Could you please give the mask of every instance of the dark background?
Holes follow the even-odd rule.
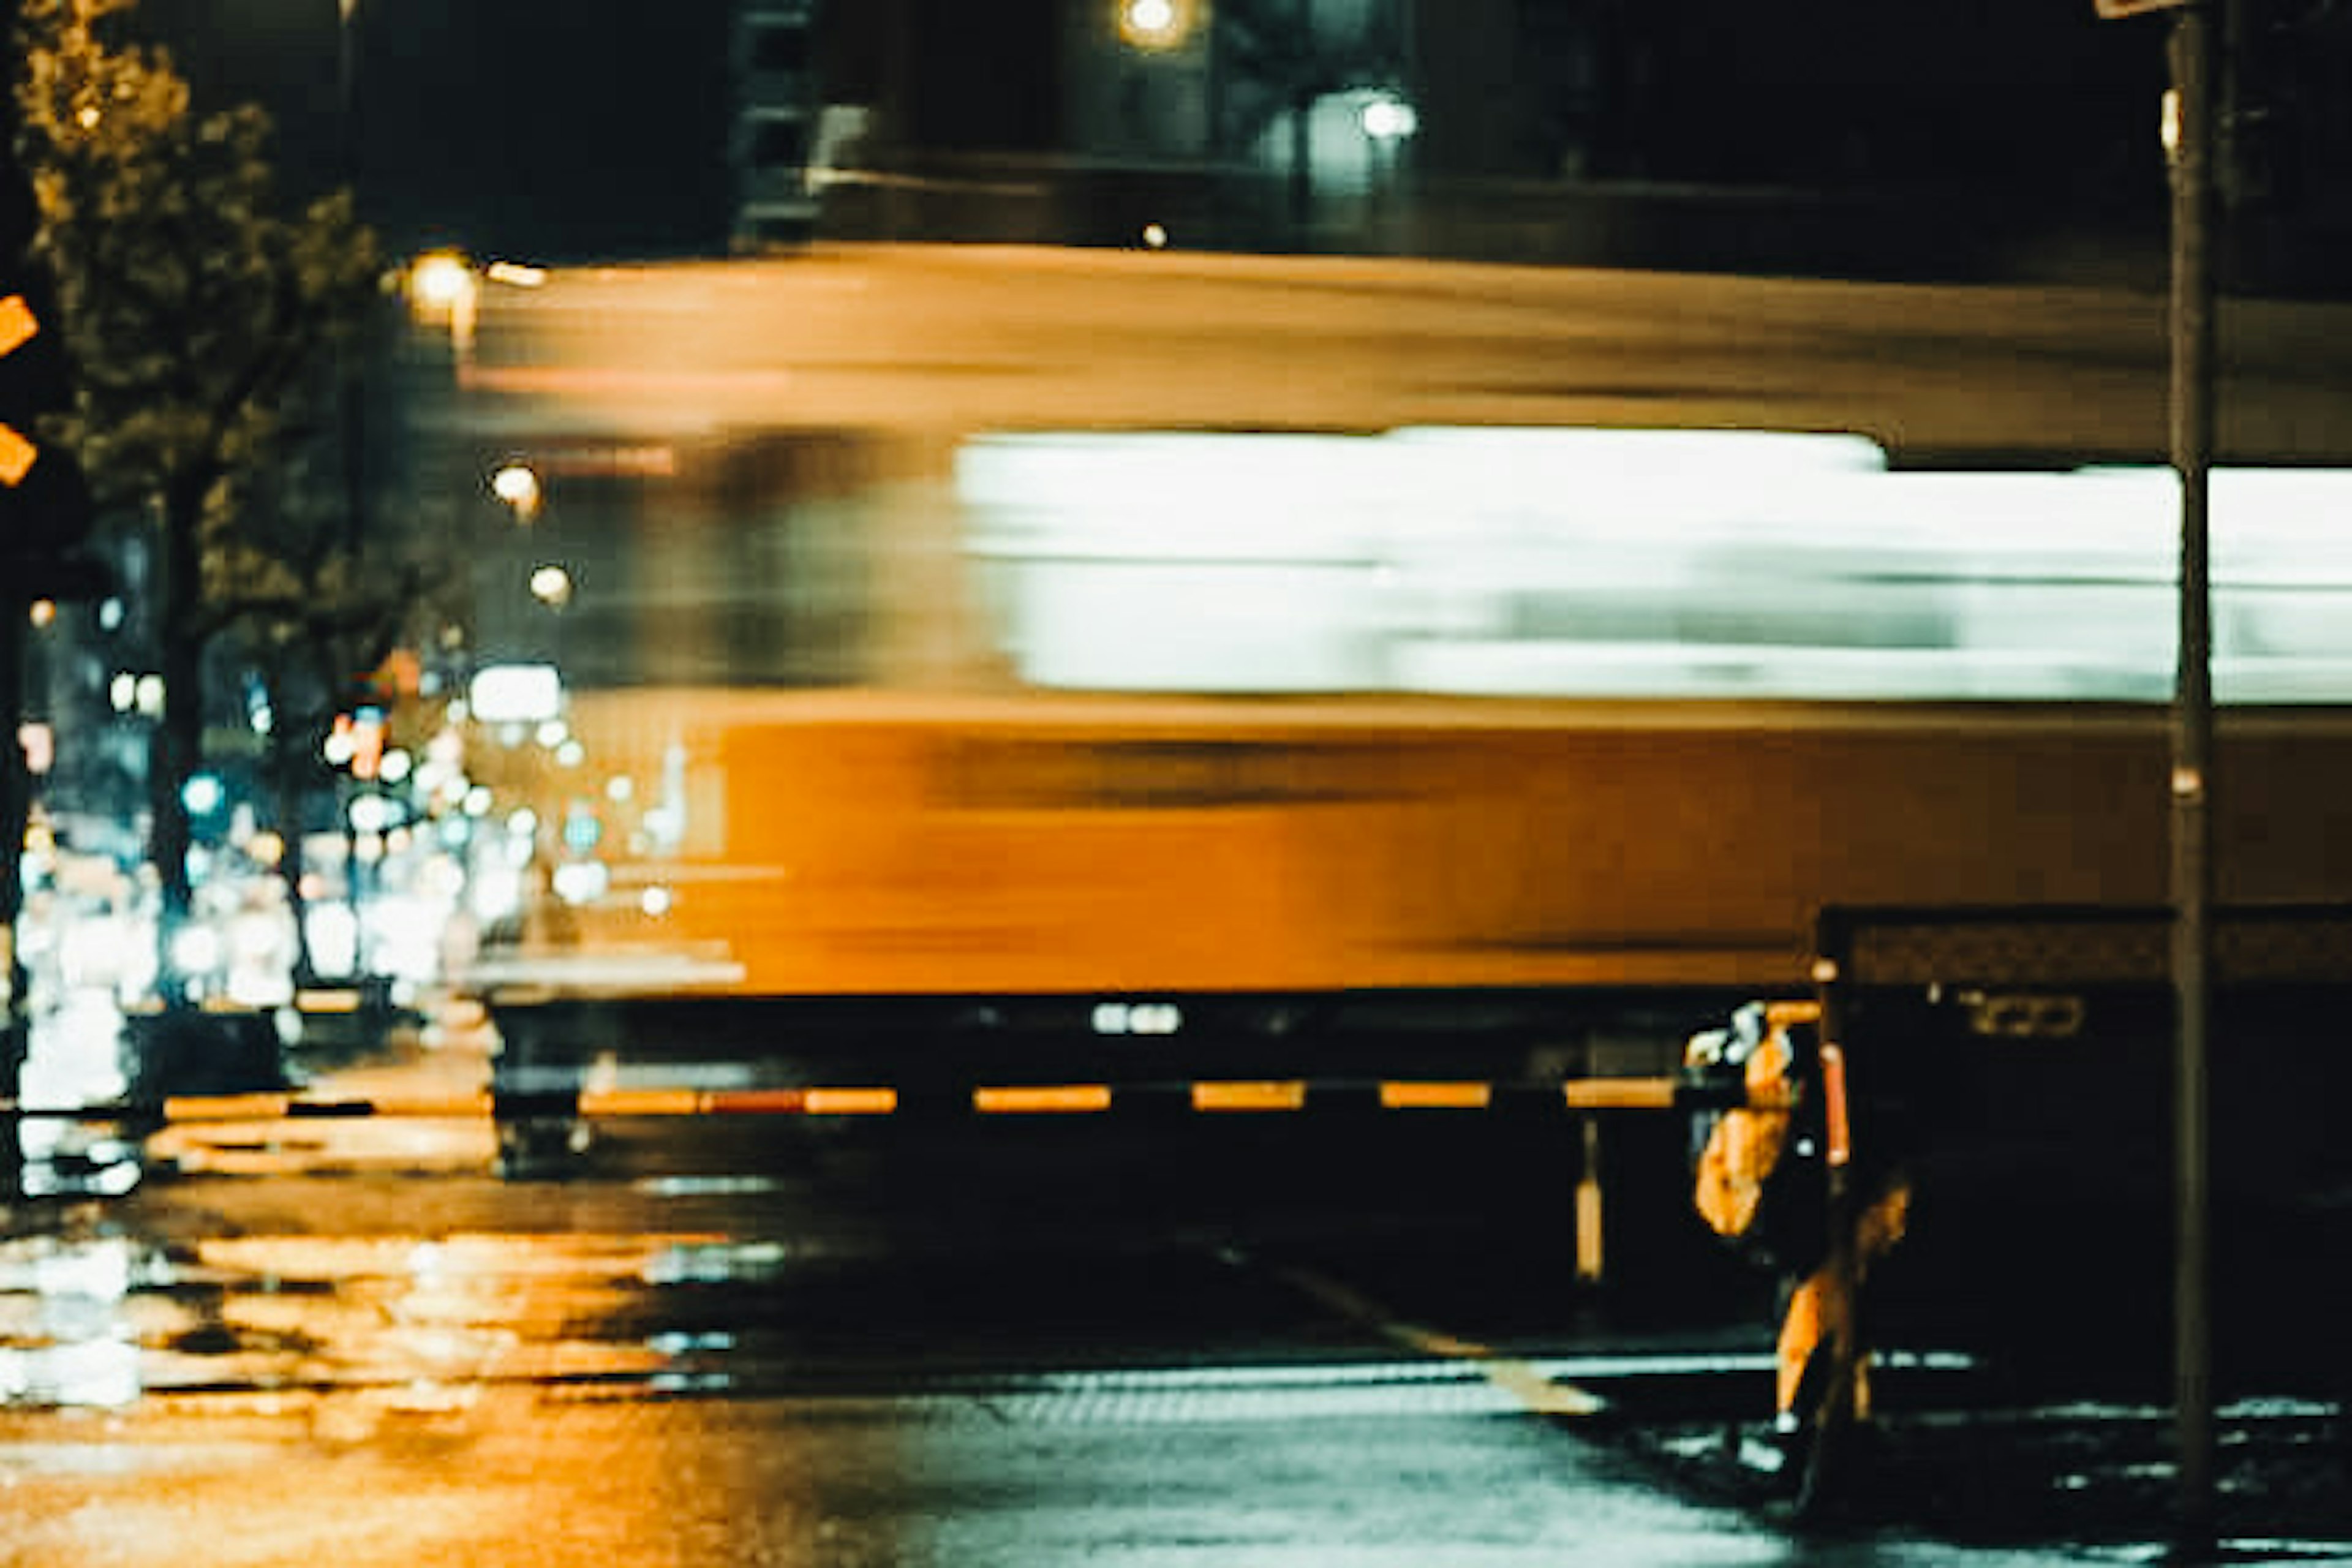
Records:
[[[1560,179],[1757,190],[1925,192],[1997,220],[2147,241],[2162,234],[2167,197],[2157,130],[2168,19],[2100,21],[2090,0],[1954,0],[1928,8],[1867,0],[1421,0],[1415,51],[1426,100],[1419,173],[1430,180]],[[305,191],[355,175],[365,209],[397,250],[448,242],[478,254],[550,261],[725,252],[732,221],[730,0],[358,0],[350,121],[339,82],[337,0],[143,0],[128,25],[166,42],[206,103],[255,98],[278,116],[289,184]],[[907,146],[931,151],[1084,156],[1060,141],[1066,7],[1112,0],[823,0],[814,51],[820,101],[893,105]],[[2244,155],[2233,163],[2246,222],[2310,253],[2296,273],[2344,274],[2352,225],[2352,6],[2340,0],[2242,0]],[[1225,0],[1234,13],[1286,14],[1279,0]]]

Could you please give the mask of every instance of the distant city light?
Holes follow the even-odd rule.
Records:
[[[1146,225],[1142,231],[1142,241],[1148,248],[1157,249],[1164,248],[1169,242],[1169,233],[1163,225],[1154,222]]]
[[[686,825],[685,812],[681,806],[662,805],[646,811],[643,821],[646,832],[656,845],[666,849],[674,849],[682,842]]]
[[[674,895],[668,887],[658,885],[646,887],[641,895],[640,905],[644,913],[651,917],[659,918],[668,913],[674,906]]]
[[[195,975],[210,973],[218,966],[222,954],[220,935],[208,927],[192,924],[182,927],[173,937],[170,943],[174,967],[184,974]]]
[[[1382,94],[1370,99],[1360,110],[1360,122],[1365,133],[1376,141],[1391,142],[1412,137],[1418,130],[1418,112],[1410,102],[1391,95]]]
[[[555,717],[562,709],[562,688],[559,671],[552,665],[492,665],[476,673],[469,689],[468,708],[473,718],[487,724],[534,723]]]
[[[359,923],[350,905],[340,902],[312,902],[308,906],[305,926],[314,963],[324,973],[346,973],[355,966],[358,954]]]
[[[56,602],[52,599],[43,598],[33,601],[28,609],[28,619],[33,626],[45,628],[54,624],[58,613]]]
[[[447,328],[452,348],[461,364],[470,357],[479,283],[467,259],[454,252],[436,252],[418,258],[410,268],[407,282],[413,313],[421,322]]]
[[[415,298],[421,305],[438,310],[449,310],[458,305],[470,295],[474,288],[473,271],[463,257],[456,252],[435,252],[418,258],[410,269],[410,284]]]
[[[189,778],[182,788],[182,798],[187,810],[195,816],[205,816],[218,809],[225,800],[225,789],[219,777],[207,773],[201,773]]]
[[[604,829],[601,821],[581,803],[575,803],[564,820],[562,830],[562,837],[567,848],[582,855],[592,851],[602,840]]]
[[[541,480],[533,468],[519,462],[510,462],[500,467],[491,476],[489,486],[494,495],[512,509],[520,521],[529,521],[535,518],[541,507],[543,495]]]
[[[572,595],[573,585],[569,571],[560,565],[550,563],[534,568],[529,580],[530,590],[533,596],[551,607],[560,608],[568,604]]]
[[[609,885],[609,869],[602,861],[587,860],[567,862],[557,867],[551,875],[551,887],[556,895],[568,904],[581,904],[601,898]]]
[[[543,268],[502,260],[490,263],[485,272],[489,280],[516,287],[535,288],[544,285],[548,275]]]

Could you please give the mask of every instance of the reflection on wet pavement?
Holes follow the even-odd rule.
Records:
[[[705,1235],[572,1236],[524,1234],[415,1237],[227,1237],[170,1249],[120,1235],[72,1239],[43,1236],[0,1243],[0,1402],[19,1405],[123,1407],[144,1394],[391,1388],[431,1405],[434,1391],[505,1382],[585,1382],[709,1377],[710,1361],[735,1347],[732,1333],[696,1329],[603,1338],[595,1328],[641,1317],[631,1310],[646,1291],[771,1279],[787,1258],[783,1247]]]
[[[903,1145],[922,1179],[869,1183],[879,1163],[865,1145],[764,1166],[691,1130],[656,1149],[622,1136],[563,1182],[500,1181],[487,1119],[250,1119],[163,1128],[135,1191],[15,1205],[0,1251],[0,1484],[17,1522],[0,1563],[108,1565],[211,1564],[571,1563],[1048,1565],[1104,1562],[1525,1565],[1566,1560],[1636,1563],[2023,1564],[2057,1559],[1878,1541],[1820,1556],[1742,1512],[1696,1505],[1634,1478],[1553,1410],[1552,1395],[1643,1378],[1769,1379],[1761,1343],[1642,1344],[1606,1329],[1471,1355],[1465,1336],[1403,1331],[1347,1226],[1317,1232],[1347,1289],[1306,1289],[1276,1243],[1262,1258],[1210,1227],[1141,1218],[1114,1183],[1055,1205],[991,1207],[969,1163],[921,1143]],[[479,1047],[438,1046],[344,1070],[320,1092],[362,1098],[479,1085]]]

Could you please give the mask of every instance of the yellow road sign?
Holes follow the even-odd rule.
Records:
[[[20,293],[0,298],[0,358],[13,353],[37,335],[41,327],[31,307]],[[0,421],[0,483],[12,488],[21,483],[38,458],[38,447],[26,435]]]

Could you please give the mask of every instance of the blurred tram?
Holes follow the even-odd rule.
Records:
[[[520,939],[480,964],[520,1084],[603,1058],[720,1059],[813,1083],[1475,1078],[1536,1085],[1590,1072],[1669,1072],[1687,1035],[1738,998],[1805,994],[1816,915],[1825,905],[2158,904],[2167,888],[2175,491],[2165,470],[1904,474],[1851,438],[1670,433],[1402,430],[1381,436],[1005,435],[964,442],[955,473],[959,576],[987,628],[993,679],[961,687],[649,687],[571,693],[564,731],[584,762],[542,773],[527,833],[545,879]],[[2216,488],[2217,867],[2226,901],[2352,900],[2352,479],[2329,470],[2223,473]]]

